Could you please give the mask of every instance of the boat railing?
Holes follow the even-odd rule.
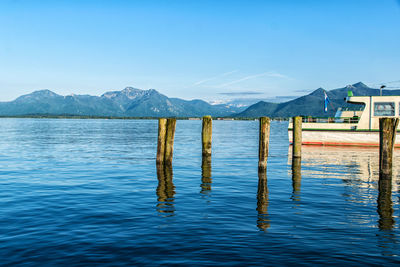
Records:
[[[309,116],[305,117],[302,117],[302,122],[305,123],[347,123],[351,124],[358,123],[359,119],[359,117],[358,116],[348,117],[314,117]],[[292,118],[291,117],[290,122],[292,122]]]

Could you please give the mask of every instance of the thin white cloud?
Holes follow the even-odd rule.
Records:
[[[266,76],[273,77],[286,79],[290,79],[291,78],[287,76],[276,72],[271,72]]]
[[[198,86],[207,82],[220,78],[230,75],[234,73],[238,72],[238,70],[233,70],[235,71],[232,71],[221,74],[214,76],[213,77],[202,80],[199,81],[193,84],[192,87],[197,86]]]
[[[279,78],[289,79],[289,77],[285,75],[275,72],[266,72],[264,73],[252,75],[247,76],[240,79],[236,80],[226,83],[216,86],[216,88],[223,88],[227,86],[239,83],[244,81],[253,79],[266,76],[268,77],[272,77]]]

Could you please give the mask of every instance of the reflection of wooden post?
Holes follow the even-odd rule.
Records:
[[[158,164],[162,164],[164,163],[165,143],[167,121],[168,120],[164,118],[160,118],[158,122],[158,135],[157,152],[156,163]]]
[[[298,201],[300,200],[299,195],[301,187],[301,158],[292,158],[292,181],[293,195],[293,199],[294,201]]]
[[[172,165],[173,153],[174,137],[176,125],[176,119],[174,118],[168,118],[167,121],[166,134],[165,153],[164,159],[165,163],[165,164]]]
[[[208,193],[211,189],[211,185],[212,181],[211,176],[211,156],[207,157],[203,156],[202,161],[202,176],[201,193],[206,194],[204,193]]]
[[[212,117],[210,116],[205,116],[203,117],[202,126],[202,155],[205,156],[211,156],[212,146]]]
[[[258,174],[259,178],[258,182],[257,201],[257,209],[258,213],[257,226],[260,230],[265,230],[269,228],[270,226],[270,222],[268,216],[268,209],[269,201],[268,194],[267,179],[266,172],[259,172]]]
[[[302,117],[298,116],[297,117],[293,117],[293,135],[292,133],[293,138],[292,143],[293,141],[293,158],[300,157],[301,157],[301,153],[302,137]]]
[[[165,213],[173,215],[175,209],[173,203],[174,199],[175,189],[173,182],[173,175],[172,166],[157,165],[157,171],[158,185],[156,191],[158,198],[157,210],[161,213]]]
[[[259,122],[259,162],[258,167],[259,171],[263,171],[266,170],[267,165],[268,153],[269,140],[270,128],[270,118],[266,117],[260,117]]]
[[[391,179],[392,175],[392,166],[393,150],[395,142],[396,134],[396,130],[398,125],[399,119],[391,118],[379,118],[380,136],[380,142],[379,165],[379,179]]]
[[[395,222],[393,217],[392,196],[392,181],[389,179],[382,179],[378,181],[380,182],[379,183],[378,206],[378,211],[379,217],[378,226],[380,230],[392,230]]]

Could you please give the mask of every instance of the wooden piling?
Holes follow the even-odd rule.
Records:
[[[207,157],[211,156],[212,146],[212,117],[210,116],[204,116],[202,119],[202,155]]]
[[[302,136],[302,117],[298,116],[294,117],[293,118],[293,135],[292,133],[293,138],[292,143],[293,141],[293,148],[292,150],[293,154],[293,158],[300,158],[301,156]]]
[[[259,122],[259,157],[258,170],[261,171],[265,171],[267,166],[268,152],[269,143],[270,125],[270,118],[266,117],[260,117]]]
[[[168,165],[172,165],[173,153],[174,138],[176,125],[176,119],[174,118],[169,118],[167,119],[166,128],[166,137],[164,159],[164,164]]]
[[[379,135],[380,140],[379,161],[379,179],[391,179],[392,177],[393,148],[395,143],[396,134],[396,130],[400,119],[392,118],[380,118],[379,121],[380,134]]]
[[[269,132],[271,120],[267,117],[260,117],[260,125],[258,147],[258,171],[265,171],[267,168],[268,151],[269,139]]]
[[[158,137],[157,150],[157,154],[156,161],[157,165],[165,163],[164,162],[165,147],[166,141],[166,133],[167,123],[167,119],[163,118],[160,118],[158,121]]]

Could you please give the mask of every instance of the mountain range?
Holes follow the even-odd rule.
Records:
[[[107,92],[100,96],[80,95],[75,95],[61,96],[49,90],[41,90],[25,95],[19,97],[13,101],[7,102],[0,102],[0,116],[39,115],[69,115],[92,116],[144,117],[197,117],[205,115],[220,116],[229,116],[245,109],[229,105],[213,105],[201,100],[193,100],[189,101],[176,98],[169,98],[153,89],[145,90],[128,87],[120,91],[115,91]]]
[[[233,105],[224,104],[212,105],[202,100],[185,100],[177,98],[170,98],[153,89],[144,90],[128,87],[120,91],[113,91],[107,92],[100,96],[80,95],[71,95],[65,96],[59,95],[49,90],[42,90],[21,96],[11,102],[0,102],[0,116],[50,115],[97,116],[138,117],[198,117],[206,115],[221,117],[253,118],[262,116],[275,117],[289,117],[299,115],[325,117],[334,115],[338,107],[351,105],[344,101],[348,90],[352,91],[354,95],[379,95],[379,89],[371,88],[360,82],[341,88],[327,91],[322,88],[318,88],[311,93],[286,102],[278,103],[261,101],[246,108]],[[324,91],[328,96],[330,101],[328,112],[324,113]],[[400,95],[400,90],[383,90],[383,95]]]

